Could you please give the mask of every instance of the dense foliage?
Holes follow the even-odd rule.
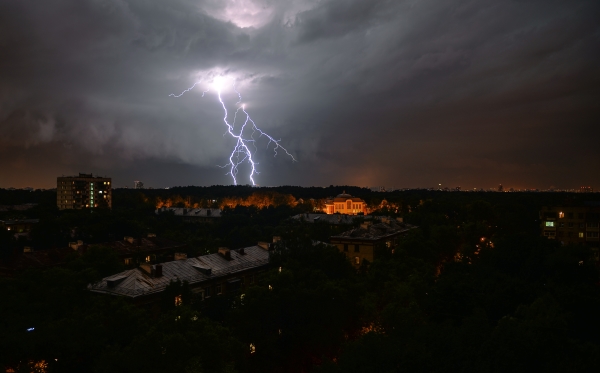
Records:
[[[154,196],[136,191],[115,191],[115,209],[110,212],[59,212],[49,203],[40,202],[36,208],[17,213],[42,219],[31,239],[42,248],[61,244],[76,237],[95,242],[151,232],[188,243],[196,253],[211,252],[219,246],[243,247],[279,234],[284,242],[276,246],[269,271],[242,293],[201,302],[188,292],[186,283],[173,283],[165,293],[165,300],[151,307],[137,307],[120,298],[90,294],[85,287],[105,275],[119,271],[122,266],[110,249],[99,246],[79,257],[74,256],[64,268],[28,272],[17,277],[0,279],[0,333],[0,364],[18,371],[79,372],[414,372],[596,371],[600,361],[600,296],[598,267],[587,246],[567,246],[539,237],[538,211],[544,204],[577,203],[581,196],[553,193],[451,193],[419,191],[379,194],[356,188],[369,202],[379,206],[384,198],[396,207],[392,211],[385,206],[378,212],[404,216],[405,221],[420,226],[404,237],[395,252],[382,252],[370,266],[357,272],[337,249],[316,242],[349,227],[289,221],[288,216],[305,210],[284,204],[260,209],[241,205],[225,211],[221,221],[212,225],[184,224],[173,215],[154,215]],[[187,294],[178,308],[171,300],[174,293]],[[3,250],[20,244],[2,235]],[[308,190],[296,195],[291,187],[286,193],[298,198],[309,198]],[[223,187],[226,193],[235,198],[235,189]]]

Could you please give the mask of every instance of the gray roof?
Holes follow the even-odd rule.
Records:
[[[161,207],[163,208],[156,209],[155,212],[157,214],[164,212],[169,211],[173,212],[175,216],[194,217],[200,217],[217,218],[221,217],[221,209],[205,208],[187,208]],[[210,213],[207,212],[210,211]]]
[[[268,264],[269,260],[269,252],[258,246],[244,248],[245,255],[240,254],[237,250],[231,250],[231,260],[227,260],[218,254],[212,254],[181,260],[162,263],[162,277],[153,277],[149,275],[139,267],[106,277],[97,283],[87,287],[93,292],[104,293],[126,296],[133,298],[156,293],[163,291],[170,282],[179,280],[186,281],[191,285],[258,267]],[[107,281],[121,281],[112,287],[108,287]],[[200,271],[204,268],[211,268],[211,275]]]
[[[333,214],[313,214],[306,213],[293,216],[292,219],[298,220],[302,220],[302,219],[311,223],[318,222],[325,222],[331,224],[352,224],[356,218],[371,218],[371,216],[357,215]]]
[[[332,236],[332,238],[360,239],[363,240],[376,240],[406,232],[417,227],[412,225],[398,222],[394,220],[388,220],[366,226],[362,225],[362,226],[342,233],[336,236]]]

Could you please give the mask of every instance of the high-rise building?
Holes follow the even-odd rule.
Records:
[[[503,190],[503,187],[501,183],[498,188],[498,192],[503,192],[504,188]]]
[[[596,202],[588,202],[581,206],[562,206],[544,207],[540,213],[541,227],[542,235],[550,239],[555,239],[559,240],[565,244],[586,244],[598,247],[600,240],[599,233],[600,235],[600,205]]]
[[[100,208],[112,208],[112,195],[111,178],[101,177],[95,177],[91,174],[85,174],[79,173],[78,176],[57,177],[57,205],[60,210],[69,209]]]
[[[593,188],[590,186],[583,186],[581,187],[580,188],[580,193],[591,193],[593,192]]]
[[[143,182],[139,181],[134,181],[134,189],[143,189],[144,187],[144,186]]]

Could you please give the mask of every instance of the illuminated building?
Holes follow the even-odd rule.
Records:
[[[325,207],[324,212],[328,214],[332,214],[337,213],[351,215],[366,214],[366,209],[367,207],[365,201],[359,198],[350,196],[349,194],[343,193],[338,195],[334,198],[327,199],[325,202]]]
[[[377,255],[383,251],[390,251],[393,253],[398,244],[400,237],[410,230],[417,227],[411,225],[402,223],[401,221],[387,218],[382,218],[377,221],[369,221],[362,224],[357,228],[344,232],[340,235],[331,237],[330,242],[337,247],[340,252],[344,253],[354,266],[358,267],[366,260],[371,263],[376,259]]]
[[[79,173],[79,176],[61,177],[57,177],[57,205],[60,210],[71,209],[98,208],[112,208],[112,195],[111,178],[99,177],[95,177],[91,174],[85,174]]]
[[[596,202],[588,202],[583,206],[574,206],[544,207],[540,213],[541,227],[541,234],[549,239],[555,239],[560,241],[564,244],[586,244],[596,248],[599,246],[600,238],[600,203]],[[598,259],[598,251],[595,251],[596,259]]]
[[[583,186],[581,187],[580,188],[580,193],[591,193],[593,192],[593,188],[590,186]]]
[[[160,300],[161,294],[170,283],[176,281],[187,282],[195,299],[201,301],[209,298],[237,292],[256,282],[259,274],[269,263],[269,254],[270,244],[259,243],[259,245],[233,250],[226,248],[220,248],[218,253],[155,264],[147,263],[142,263],[139,267],[106,277],[88,288],[93,292],[127,297],[138,304],[151,303]],[[175,297],[174,301],[176,305],[181,302]]]

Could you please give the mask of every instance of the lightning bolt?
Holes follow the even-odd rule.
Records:
[[[268,141],[266,148],[273,144],[274,157],[278,155],[278,150],[282,151],[294,161],[297,160],[280,143],[281,139],[277,140],[259,128],[246,110],[242,102],[242,96],[233,83],[232,86],[239,99],[236,105],[240,105],[235,112],[233,121],[229,123],[228,118],[229,114],[221,95],[221,85],[216,83],[216,91],[218,100],[224,112],[223,121],[226,127],[226,134],[230,135],[235,141],[235,145],[229,157],[229,162],[219,168],[229,168],[229,172],[225,175],[231,175],[235,186],[237,184],[238,166],[248,162],[250,169],[249,179],[254,187],[256,184],[253,176],[259,173],[256,168],[257,163],[253,158],[253,154],[257,151],[255,135],[258,133],[258,138],[267,137]],[[237,133],[235,129],[235,125],[240,110],[246,118]],[[177,98],[194,89],[201,82],[196,82],[190,88],[186,89],[179,94],[169,94],[169,97]],[[208,90],[202,92],[202,97],[210,91]],[[254,153],[250,148],[250,144],[254,149]]]

